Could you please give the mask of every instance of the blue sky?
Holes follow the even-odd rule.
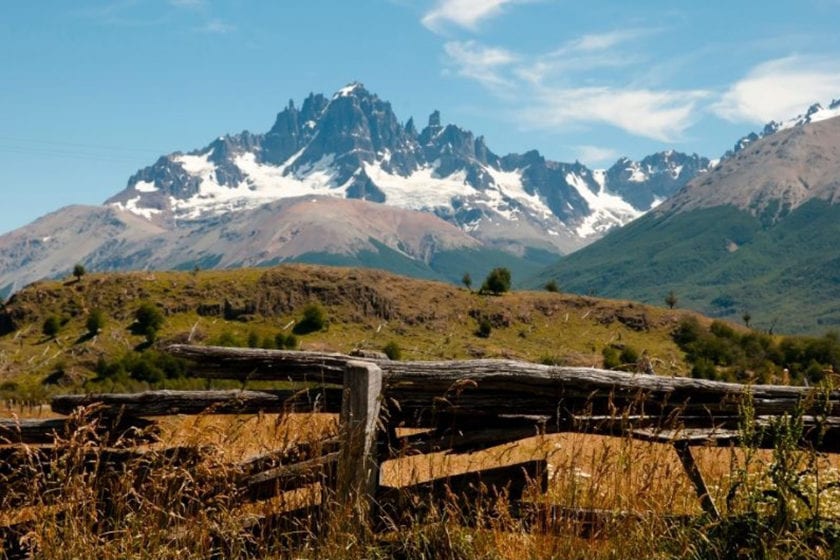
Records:
[[[309,92],[331,93],[354,80],[390,102],[401,121],[413,116],[420,126],[432,110],[440,109],[443,119],[484,135],[490,148],[501,154],[537,148],[549,158],[607,167],[623,154],[637,159],[667,147],[717,158],[743,135],[769,121],[793,117],[813,102],[827,103],[840,96],[840,0],[660,2],[541,0],[310,0],[306,2],[266,0],[45,0],[6,2],[0,20],[0,162],[3,202],[0,206],[0,233],[19,227],[48,212],[72,203],[97,204],[124,188],[129,176],[167,152],[200,148],[223,133],[268,131],[277,113],[293,98],[298,105]]]

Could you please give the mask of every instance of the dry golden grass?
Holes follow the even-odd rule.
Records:
[[[487,498],[468,521],[455,509],[445,509],[379,534],[374,541],[359,536],[358,528],[337,522],[326,532],[311,524],[299,525],[295,539],[277,541],[277,535],[254,534],[242,528],[255,520],[331,498],[318,483],[256,503],[242,503],[231,498],[237,462],[336,432],[336,416],[319,414],[208,416],[174,416],[160,419],[160,447],[189,446],[206,450],[202,460],[191,467],[164,464],[141,479],[133,469],[116,478],[103,472],[93,475],[75,466],[72,458],[101,444],[87,437],[61,442],[66,456],[55,456],[55,475],[34,483],[29,504],[11,509],[0,506],[0,526],[28,521],[29,545],[43,558],[204,558],[223,545],[225,558],[387,558],[502,558],[510,560],[568,558],[674,558],[662,548],[674,532],[667,519],[683,515],[700,518],[699,502],[671,446],[622,438],[571,434],[539,436],[475,453],[408,456],[383,463],[382,483],[403,486],[441,476],[534,459],[547,459],[551,478],[547,495],[528,498],[573,509],[596,509],[639,514],[615,518],[587,533],[578,522],[543,519],[527,524],[509,513],[506,502]],[[700,448],[693,449],[700,467],[720,506],[739,468],[746,466],[759,476],[773,460],[772,452],[750,452],[751,464],[745,465],[745,451],[739,448]],[[37,488],[57,487],[61,500],[57,505]],[[820,457],[822,470],[838,467],[838,457]],[[112,501],[109,511],[101,510],[103,487]]]

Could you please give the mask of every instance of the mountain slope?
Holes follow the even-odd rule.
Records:
[[[540,274],[533,284],[556,278],[563,289],[612,297],[623,297],[661,303],[671,289],[678,296],[680,304],[713,316],[739,320],[746,312],[756,327],[787,332],[821,332],[840,325],[840,303],[837,298],[840,281],[840,166],[840,117],[798,123],[756,140],[723,160],[713,171],[692,181],[676,195],[639,220],[568,257]]]

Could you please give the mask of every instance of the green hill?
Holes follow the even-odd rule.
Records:
[[[88,274],[79,281],[46,281],[33,284],[15,294],[0,314],[0,397],[40,399],[55,391],[143,389],[152,381],[171,388],[191,386],[192,380],[180,379],[182,371],[162,359],[159,350],[172,342],[272,347],[287,345],[303,349],[348,352],[356,348],[397,351],[403,359],[422,360],[491,357],[585,366],[603,366],[605,348],[616,355],[649,357],[658,373],[682,375],[691,371],[671,334],[687,312],[545,291],[508,293],[498,296],[481,295],[448,283],[418,280],[374,270],[286,264],[275,268],[209,271]],[[150,302],[165,319],[149,346],[145,332],[135,321],[138,308]],[[326,328],[305,334],[295,328],[311,305],[319,305],[326,319]],[[99,314],[102,328],[94,334],[89,332],[89,318]],[[43,332],[48,320],[59,325],[54,337]],[[474,277],[477,286],[484,278]]]

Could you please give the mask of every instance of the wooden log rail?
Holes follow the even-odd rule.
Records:
[[[339,412],[341,404],[341,388],[319,388],[315,389],[250,391],[246,390],[232,390],[182,391],[164,390],[125,394],[60,395],[51,400],[51,407],[54,412],[70,415],[77,407],[98,404],[103,407],[100,413],[109,416],[123,415],[130,416],[157,416],[179,414],[191,415],[204,413],[225,414],[254,414],[260,412],[274,413],[289,412]]]
[[[773,385],[751,385],[678,377],[669,377],[572,367],[550,366],[505,360],[480,360],[413,362],[378,360],[365,360],[382,368],[385,404],[402,411],[403,417],[410,417],[409,412],[428,413],[432,402],[440,411],[457,410],[465,415],[484,414],[489,410],[496,414],[528,414],[568,419],[575,415],[622,414],[628,411],[650,417],[666,418],[670,415],[725,420],[738,419],[741,415],[743,406],[749,402],[756,416],[774,416],[791,412],[800,405],[806,414],[840,416],[840,391],[821,394],[810,388]],[[321,379],[328,383],[341,383],[344,368],[349,360],[361,360],[339,354],[290,351],[173,345],[167,349],[172,355],[193,361],[193,375],[221,378],[310,382]]]

